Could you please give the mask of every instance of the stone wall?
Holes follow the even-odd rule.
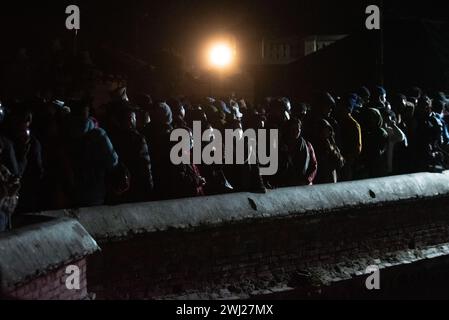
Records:
[[[88,298],[87,285],[87,274],[86,257],[99,249],[95,241],[80,224],[77,220],[62,218],[48,222],[32,225],[9,232],[0,234],[0,296],[4,299],[31,300],[79,300]],[[67,276],[75,274],[66,268],[69,266],[76,266],[79,277],[74,284],[80,284],[74,287],[66,285]]]
[[[449,173],[438,174],[425,173],[330,185],[281,189],[264,194],[244,193],[220,196],[108,207],[104,207],[43,213],[48,216],[59,217],[68,216],[76,218],[100,244],[102,251],[88,257],[87,288],[101,299],[187,299],[253,298],[267,295],[304,297],[319,296],[344,283],[363,283],[367,266],[376,265],[386,274],[391,270],[400,270],[411,265],[425,265],[429,262],[447,258],[449,251]]]

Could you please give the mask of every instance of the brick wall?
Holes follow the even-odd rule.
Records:
[[[294,291],[297,296],[311,297],[329,292],[345,283],[359,283],[367,267],[376,264],[385,272],[393,270],[415,273],[419,265],[427,265],[431,262],[449,257],[449,216],[446,209],[449,205],[449,171],[441,174],[426,173],[319,186],[280,189],[263,194],[242,193],[227,195],[116,206],[56,211],[42,214],[54,217],[76,217],[80,223],[99,244],[103,250],[88,257],[87,283],[89,292],[96,293],[98,299],[218,299],[249,298],[275,295],[279,297]]]
[[[20,300],[82,300],[88,298],[86,271],[86,259],[82,259],[70,264],[79,268],[80,272],[80,290],[69,290],[66,285],[67,276],[66,271],[67,265],[55,270],[49,272],[45,275],[41,276],[30,281],[23,285],[4,293],[4,296],[9,299]]]
[[[321,276],[320,280],[333,277],[329,269],[339,267],[351,269],[348,273],[359,271],[378,260],[388,261],[389,256],[406,251],[414,251],[449,242],[449,218],[445,209],[449,204],[449,197],[429,200],[409,201],[394,204],[339,211],[320,215],[300,216],[248,220],[216,227],[191,230],[175,230],[145,234],[124,241],[100,243],[103,251],[89,258],[88,286],[91,291],[95,292],[100,299],[206,298],[248,298],[272,293],[277,288],[293,288],[303,285],[310,287],[312,283],[298,284],[297,273],[318,272],[306,281],[311,282],[314,276]],[[356,262],[363,258],[367,263],[357,268]]]
[[[19,300],[79,300],[88,298],[87,283],[87,256],[99,250],[97,243],[80,224],[77,220],[64,218],[32,224],[0,234],[0,298]],[[79,279],[79,289],[71,290],[67,288],[66,281],[69,276],[68,283],[76,285]],[[67,266],[76,266],[75,270],[68,269]],[[71,282],[74,277],[78,278]]]

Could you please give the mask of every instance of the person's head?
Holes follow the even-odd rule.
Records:
[[[31,110],[26,103],[18,103],[11,106],[11,111],[8,115],[7,122],[7,126],[14,131],[19,128],[24,127],[28,129],[30,128],[33,121],[33,115]]]
[[[408,103],[414,105],[412,106],[416,107],[418,103],[418,99],[413,97],[408,97],[407,100]]]
[[[432,111],[436,113],[437,114],[443,114],[443,113],[445,109],[445,105],[444,101],[438,100],[433,100],[432,105]]]
[[[296,140],[300,138],[302,131],[302,122],[298,119],[291,119],[286,122],[284,126],[284,130],[283,134],[287,140]]]
[[[272,99],[269,106],[268,115],[270,121],[276,123],[281,124],[291,119],[290,112],[290,110],[289,101],[288,104],[286,99],[280,98],[282,99]]]
[[[236,101],[232,100],[230,102],[231,110],[231,114],[233,118],[233,119],[238,120],[242,120],[243,116],[243,114],[241,113],[239,104]]]
[[[359,97],[356,93],[351,93],[349,94],[344,95],[337,101],[336,106],[336,112],[337,116],[342,116],[347,115],[353,112],[353,111],[356,107],[359,101]]]
[[[293,105],[291,113],[293,119],[294,118],[303,121],[307,116],[309,109],[306,103],[299,103]]]
[[[416,106],[412,103],[408,101],[407,101],[405,106],[403,116],[405,120],[406,121],[410,121],[414,118],[415,112],[415,110]]]
[[[183,105],[180,100],[176,99],[169,99],[167,102],[167,103],[172,111],[174,117],[177,118],[184,120],[186,115],[186,111]]]
[[[241,140],[243,137],[244,132],[243,131],[243,126],[241,121],[237,119],[233,119],[227,122],[226,121],[225,128],[227,130],[238,131],[238,136],[237,140]]]
[[[423,93],[421,88],[414,86],[416,87],[412,87],[409,91],[409,97],[416,99],[414,100],[418,100],[422,97]]]
[[[281,99],[283,102],[285,106],[285,110],[289,113],[291,113],[291,108],[292,110],[291,103],[291,102],[289,98],[285,97],[281,98]]]
[[[29,140],[31,136],[30,128],[32,123],[32,114],[30,110],[26,105],[22,104],[18,104],[14,106],[13,110],[9,116],[7,120],[7,127],[13,139],[17,143],[22,144],[26,144]]]
[[[69,107],[73,116],[81,118],[85,120],[89,119],[90,113],[90,107],[89,102],[83,99],[75,99],[77,100],[72,100],[68,101],[66,105]]]
[[[266,117],[258,112],[258,111],[253,109],[249,111],[248,112],[244,119],[244,125],[245,129],[254,129],[256,130],[265,128]]]
[[[151,123],[151,119],[150,115],[148,111],[142,109],[138,109],[137,111],[136,109],[136,126],[137,130],[141,131],[144,128],[150,123]]]
[[[329,117],[336,104],[335,100],[330,93],[326,92],[322,92],[315,95],[313,99],[312,109],[312,113],[320,117],[324,118]]]
[[[201,122],[202,126],[205,127],[209,123],[207,115],[203,109],[202,107],[198,106],[196,107],[195,107],[189,112],[188,117],[188,124],[193,126],[193,122]]]
[[[128,102],[129,100],[127,93],[127,87],[125,86],[120,86],[118,87],[110,93],[112,102],[113,101],[121,101]]]
[[[396,113],[400,114],[404,114],[407,104],[407,99],[405,95],[401,94],[396,94],[391,97],[391,101],[390,101],[392,106],[392,110]]]
[[[381,104],[385,104],[387,101],[387,93],[385,89],[381,86],[376,86],[373,91],[373,98],[372,96],[373,102],[380,102]]]
[[[239,107],[240,113],[241,111],[244,115],[248,110],[248,106],[247,102],[243,99],[241,99],[237,101]]]
[[[362,106],[365,105],[366,105],[370,102],[371,94],[370,90],[367,87],[363,86],[357,90],[357,94],[360,98],[360,102]]]
[[[432,107],[432,111],[438,114],[442,114],[445,110],[446,109],[447,101],[445,94],[442,92],[437,92],[433,97]]]
[[[138,107],[144,110],[148,111],[150,110],[153,103],[152,97],[148,94],[141,93],[141,94],[136,95],[134,99],[133,100]]]
[[[385,122],[386,125],[389,126],[395,125],[398,121],[398,117],[397,117],[396,113],[391,110],[386,110],[384,113],[383,118]]]
[[[222,129],[226,121],[226,114],[220,110],[214,105],[212,105],[208,107],[205,111],[207,118],[207,122],[202,121],[204,122],[202,123],[206,128],[208,124],[217,129]]]
[[[430,98],[426,95],[422,95],[418,100],[417,106],[415,112],[417,116],[427,116],[431,114],[432,110],[432,102]]]
[[[154,119],[153,118],[153,123],[157,123],[159,125],[166,125],[171,126],[173,121],[173,115],[171,110],[167,103],[163,102],[159,102],[154,105],[154,106],[152,110],[153,112],[152,116]]]
[[[231,114],[232,112],[228,107],[226,103],[222,100],[216,100],[214,104],[217,109],[221,112],[225,114]]]
[[[128,130],[132,130],[136,129],[137,123],[136,117],[136,113],[134,109],[127,107],[123,107],[125,108],[120,109],[117,114],[118,118],[118,123],[121,129]]]

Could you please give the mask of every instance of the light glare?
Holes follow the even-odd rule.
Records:
[[[212,64],[213,65],[221,68],[229,66],[232,62],[233,56],[233,51],[228,45],[224,44],[218,44],[213,46],[210,52],[210,60]]]

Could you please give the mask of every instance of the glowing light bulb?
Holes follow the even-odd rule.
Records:
[[[233,58],[233,51],[228,45],[224,44],[216,44],[211,48],[210,55],[210,61],[214,66],[222,68],[229,66],[232,62]]]

